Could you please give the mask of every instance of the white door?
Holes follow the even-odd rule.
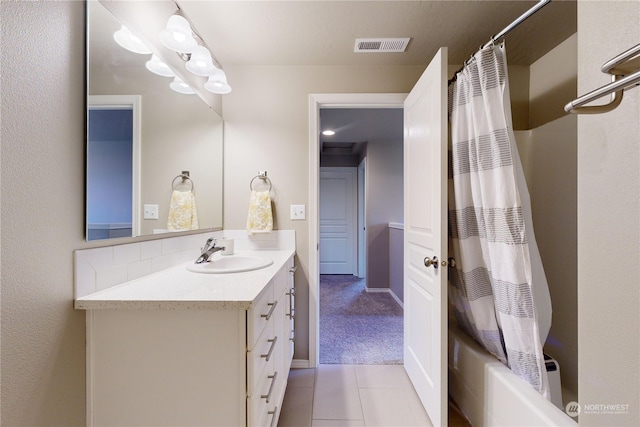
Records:
[[[405,258],[404,263],[404,366],[434,426],[446,426],[448,402],[447,377],[447,267],[447,111],[447,49],[441,47],[404,102],[404,237]]]
[[[357,219],[357,169],[353,167],[320,168],[319,201],[319,247],[320,274],[357,274],[357,235],[356,231]]]

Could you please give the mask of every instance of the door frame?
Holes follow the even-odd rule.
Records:
[[[361,161],[357,168],[357,234],[357,276],[362,279],[366,278],[367,254],[366,223],[366,171],[367,157],[365,156]]]
[[[317,368],[319,359],[319,167],[320,131],[319,124],[320,108],[403,108],[407,93],[341,93],[337,94],[309,94],[309,208],[308,212],[309,258],[309,367]]]

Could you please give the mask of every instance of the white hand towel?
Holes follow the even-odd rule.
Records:
[[[249,234],[260,233],[268,233],[272,231],[273,227],[273,221],[271,204],[270,193],[269,191],[263,191],[259,192],[252,189],[250,200],[246,229]]]
[[[171,196],[167,226],[168,231],[177,231],[196,230],[199,228],[195,197],[194,193],[190,191],[183,192],[174,190]]]

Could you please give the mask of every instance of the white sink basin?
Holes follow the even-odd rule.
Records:
[[[200,273],[219,274],[242,272],[255,270],[267,267],[273,263],[273,260],[258,256],[248,255],[224,255],[205,263],[199,264],[191,263],[186,266],[189,271]]]

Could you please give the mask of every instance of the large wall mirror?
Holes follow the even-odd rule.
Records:
[[[87,240],[146,235],[198,229],[222,229],[223,123],[222,117],[198,96],[178,93],[168,87],[172,79],[151,73],[145,66],[152,54],[138,54],[125,50],[114,41],[114,34],[121,26],[119,20],[98,1],[87,1],[87,104],[88,108],[87,157],[87,203],[86,210]],[[189,214],[193,220],[169,220],[170,211],[173,219],[178,214]]]

